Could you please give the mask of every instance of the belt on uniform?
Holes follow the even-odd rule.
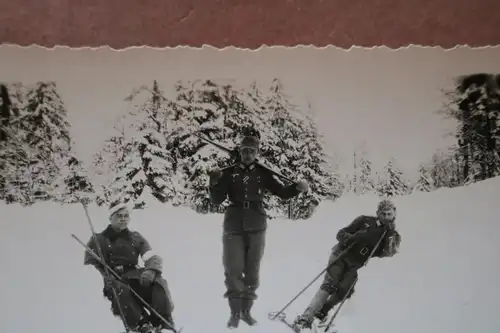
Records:
[[[121,274],[125,273],[136,268],[136,266],[134,265],[117,265],[112,267],[113,270],[118,273]]]
[[[244,208],[242,209],[258,208],[262,207],[262,202],[260,201],[244,201],[240,202],[231,202],[230,205],[231,207]]]
[[[364,256],[370,252],[369,248],[367,247],[363,247],[363,248],[359,250],[359,253],[363,256]]]

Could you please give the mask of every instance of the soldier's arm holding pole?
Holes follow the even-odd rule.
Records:
[[[209,186],[209,192],[211,201],[215,205],[220,205],[226,198],[228,193],[230,177],[230,166],[222,170],[218,169],[212,171],[209,175],[210,179]]]
[[[265,181],[266,187],[272,194],[277,196],[283,199],[289,199],[296,196],[300,193],[308,190],[308,184],[304,181],[299,181],[295,183],[288,185],[283,185],[275,179],[273,174],[269,171],[265,171]]]

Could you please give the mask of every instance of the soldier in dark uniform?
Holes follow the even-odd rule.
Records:
[[[163,268],[163,259],[159,254],[155,253],[147,239],[137,231],[133,231],[128,228],[130,221],[130,209],[125,203],[112,206],[109,213],[110,224],[101,232],[90,238],[87,245],[94,253],[99,254],[96,244],[97,242],[107,265],[121,276],[121,280],[115,279],[112,275],[108,275],[102,264],[86,251],[84,257],[84,264],[94,266],[102,276],[104,284],[103,294],[112,304],[111,311],[116,316],[122,316],[128,327],[134,331],[144,333],[160,332],[165,329],[175,331],[172,315],[174,306],[169,288],[166,279],[162,276]],[[142,304],[131,291],[131,288],[140,295],[167,323],[153,313],[148,314]],[[138,262],[140,256],[144,262],[144,267],[139,267]]]
[[[259,274],[261,261],[264,252],[267,223],[267,216],[262,203],[265,190],[284,199],[291,198],[308,189],[308,184],[303,181],[285,187],[275,180],[271,171],[255,163],[259,150],[259,139],[254,136],[245,136],[242,141],[239,148],[240,159],[238,163],[221,170],[212,171],[210,175],[210,195],[213,203],[219,205],[228,197],[230,204],[225,213],[223,225],[223,263],[225,274],[225,285],[227,290],[223,297],[228,298],[231,315],[227,324],[228,328],[237,328],[240,319],[250,325],[256,325],[256,320],[250,315],[250,310],[257,296],[256,291],[259,285]]]
[[[303,314],[296,319],[294,326],[299,330],[303,328],[310,328],[315,317],[321,321],[325,320],[330,310],[336,305],[342,301],[347,292],[351,289],[346,299],[351,297],[354,290],[354,286],[357,282],[358,271],[365,263],[373,252],[372,257],[391,257],[396,254],[402,238],[395,228],[396,207],[390,200],[382,200],[378,205],[376,216],[369,216],[361,215],[347,226],[339,230],[336,236],[338,242],[332,250],[328,263],[328,267],[322,284]],[[375,248],[385,231],[387,231],[379,246]],[[338,257],[345,249],[349,249],[342,257]]]

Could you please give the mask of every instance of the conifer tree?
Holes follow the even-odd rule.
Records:
[[[95,192],[89,176],[87,168],[84,165],[77,157],[75,153],[71,150],[70,154],[66,158],[65,162],[56,183],[54,185],[54,191],[53,195],[57,201],[64,203],[78,203],[83,201],[88,202],[95,199]]]
[[[384,172],[380,175],[379,182],[377,185],[377,191],[380,196],[387,197],[397,196],[409,194],[409,185],[402,172],[397,166],[394,158],[391,158],[387,163],[384,169]]]
[[[434,188],[433,180],[431,176],[431,174],[427,167],[423,164],[422,163],[419,167],[419,177],[415,185],[414,190],[415,191],[425,192],[429,192],[433,190]]]

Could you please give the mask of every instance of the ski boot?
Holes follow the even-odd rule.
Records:
[[[313,320],[312,319],[302,315],[303,316],[298,316],[295,320],[292,325],[295,332],[299,333],[300,332],[304,329],[311,329]]]
[[[328,313],[324,313],[324,312],[320,310],[315,314],[315,318],[318,319],[318,320],[320,324],[324,324],[326,321],[328,317]]]
[[[230,318],[229,319],[227,323],[227,327],[230,329],[234,329],[238,327],[239,326],[239,322],[241,318],[241,299],[229,299],[229,305],[231,312]]]
[[[242,321],[244,321],[247,325],[252,326],[256,325],[257,321],[252,317],[250,311],[253,305],[254,301],[250,299],[243,299],[242,302],[242,308],[240,317]]]
[[[149,323],[145,323],[138,327],[138,328],[137,332],[142,333],[155,333],[155,329],[154,326]]]

